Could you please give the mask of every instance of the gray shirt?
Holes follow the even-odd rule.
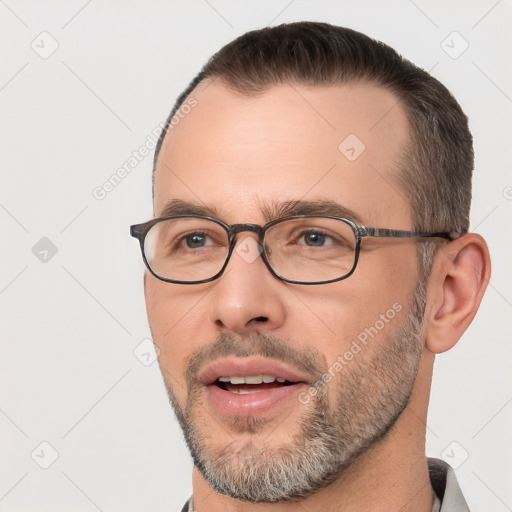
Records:
[[[430,478],[434,494],[434,505],[431,512],[470,512],[457,481],[453,469],[446,463],[439,459],[429,458],[428,463]],[[193,507],[192,496],[184,506],[181,512],[195,512]]]

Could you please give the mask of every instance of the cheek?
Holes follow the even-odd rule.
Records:
[[[185,387],[184,373],[187,359],[204,337],[200,335],[197,328],[202,316],[204,324],[204,312],[199,311],[201,305],[200,296],[184,290],[177,290],[175,285],[159,281],[149,275],[145,282],[145,294],[147,314],[154,342],[159,351],[159,362],[164,379],[168,385],[172,386],[177,396],[181,396]]]
[[[405,315],[409,308],[416,285],[417,277],[416,255],[414,249],[401,257],[394,255],[379,255],[379,258],[366,258],[356,272],[346,280],[324,286],[322,290],[307,290],[301,299],[316,313],[318,330],[325,335],[317,338],[317,348],[324,353],[329,364],[333,364],[336,360],[350,361],[360,352],[359,347],[369,354],[372,350],[372,346],[384,339],[405,321]]]

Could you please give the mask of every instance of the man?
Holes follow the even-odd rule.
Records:
[[[481,236],[468,232],[473,162],[472,140],[463,111],[444,86],[385,45],[352,30],[326,24],[302,22],[250,32],[233,41],[214,55],[177,101],[156,149],[154,176],[154,220],[132,227],[132,234],[139,238],[148,272],[144,280],[148,316],[165,384],[194,461],[193,496],[183,510],[210,511],[468,511],[452,469],[441,461],[426,458],[424,444],[430,383],[435,355],[453,347],[475,316],[491,273],[487,246]]]

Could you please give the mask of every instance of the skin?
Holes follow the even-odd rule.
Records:
[[[411,211],[405,194],[394,182],[394,171],[408,137],[408,122],[403,109],[392,94],[373,85],[361,83],[332,87],[276,86],[257,96],[241,96],[218,80],[200,84],[192,94],[198,105],[170,131],[162,146],[155,178],[154,216],[159,217],[169,200],[178,199],[214,209],[216,217],[229,224],[248,223],[265,224],[264,205],[293,200],[334,201],[356,212],[365,226],[412,230]],[[148,316],[154,340],[160,351],[159,363],[167,386],[171,386],[180,405],[186,406],[185,370],[192,350],[210,345],[220,334],[247,335],[252,332],[264,332],[278,337],[300,350],[315,350],[331,365],[359,334],[397,301],[407,314],[418,279],[415,241],[365,240],[356,273],[348,279],[326,285],[306,286],[287,284],[272,276],[260,258],[249,264],[235,253],[222,277],[211,283],[190,286],[165,283],[146,273],[144,284]],[[452,347],[471,322],[489,279],[490,267],[486,244],[478,235],[470,234],[446,245],[438,253],[428,285],[421,361],[410,401],[390,433],[364,453],[335,482],[300,503],[307,512],[336,510],[431,511],[432,497],[424,447],[427,410],[434,355]],[[294,401],[266,415],[264,426],[256,432],[236,430],[226,418],[220,417],[201,394],[194,420],[211,445],[242,447],[250,440],[256,448],[278,447],[291,441],[307,406]],[[243,503],[215,492],[195,469],[193,476],[194,505],[197,511],[297,511],[297,503],[263,504]],[[337,147],[351,132],[364,142],[366,149],[355,161],[349,162]],[[402,320],[398,314],[365,349],[367,358],[390,329],[396,329]],[[326,386],[326,393],[334,393],[335,379]],[[242,232],[239,242],[255,235]]]

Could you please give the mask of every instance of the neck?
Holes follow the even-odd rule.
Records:
[[[320,491],[300,501],[301,509],[310,512],[324,512],[329,511],[352,512],[367,510],[374,512],[430,512],[433,505],[433,493],[430,481],[425,453],[425,436],[429,386],[432,365],[421,364],[415,387],[408,405],[390,432],[382,439],[363,454],[334,482]],[[198,470],[194,468],[193,477],[194,509],[198,512],[294,512],[299,508],[296,502],[269,504],[256,504],[242,502],[215,492],[204,479]]]

